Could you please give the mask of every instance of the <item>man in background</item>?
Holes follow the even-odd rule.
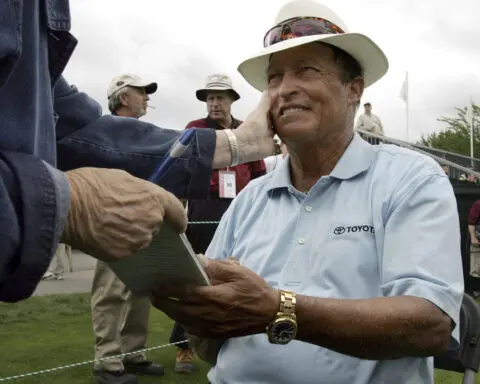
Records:
[[[61,244],[58,245],[57,249],[53,258],[47,271],[42,278],[44,280],[63,280],[65,271],[65,260],[67,260],[71,266],[72,251],[71,247],[67,244]]]
[[[98,359],[137,351],[146,348],[146,344],[151,303],[148,298],[134,296],[108,266],[104,261],[97,261],[92,287],[92,294],[91,303],[93,328],[95,336],[95,358]],[[112,79],[107,92],[109,109],[113,115],[138,119],[146,114],[147,104],[149,100],[149,95],[157,91],[157,82],[146,82],[134,74],[124,74]],[[124,384],[137,383],[136,374],[159,376],[164,374],[163,366],[147,360],[144,353],[140,353],[126,356],[124,360],[118,358],[106,360],[96,364],[94,368],[94,383],[103,384]]]
[[[114,78],[111,82],[107,92],[108,100],[108,105],[110,112],[114,115],[126,117],[140,118],[145,115],[149,99],[148,95],[156,92],[158,86],[156,82],[149,83],[144,81],[139,77],[133,74],[124,74]]]
[[[230,205],[234,197],[247,185],[250,180],[260,177],[267,172],[263,160],[229,167],[213,172],[210,184],[210,193],[207,199],[188,200],[188,221],[219,221]],[[207,103],[207,117],[189,122],[185,128],[212,128],[218,130],[235,129],[243,122],[232,117],[231,108],[233,103],[241,97],[233,87],[230,77],[224,74],[213,74],[207,77],[205,87],[196,91],[196,96],[199,101]],[[186,234],[195,252],[204,254],[214,236],[217,224],[202,224],[200,225],[189,225]],[[175,371],[179,373],[192,373],[195,369],[193,362],[193,353],[188,343],[177,344],[178,349],[175,367]],[[184,330],[176,323],[172,331],[170,342],[176,342],[185,340]]]
[[[285,143],[282,142],[278,137],[278,136],[274,138],[276,146],[277,149],[275,154],[264,159],[264,162],[266,167],[266,171],[267,173],[271,172],[276,169],[279,164],[285,159],[288,153]]]
[[[370,102],[364,103],[364,113],[359,116],[355,129],[359,129],[381,135],[384,135],[384,131],[382,123],[379,117],[372,113],[372,106]]]
[[[475,278],[480,278],[480,244],[479,240],[480,236],[480,200],[476,200],[470,209],[468,219],[468,229],[470,237],[470,275]],[[478,297],[480,293],[475,291],[474,296]]]

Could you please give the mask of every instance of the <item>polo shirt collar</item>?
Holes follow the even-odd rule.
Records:
[[[339,160],[329,176],[341,180],[348,180],[368,170],[373,159],[375,151],[375,148],[362,139],[356,132],[352,140]],[[285,160],[280,163],[277,169],[273,174],[268,185],[267,191],[282,188],[287,188],[291,185],[290,170],[290,158],[288,155]]]

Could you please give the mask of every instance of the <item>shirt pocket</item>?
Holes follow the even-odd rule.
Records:
[[[309,263],[311,267],[311,279],[314,285],[320,287],[320,291],[327,297],[356,299],[379,296],[379,260],[375,235],[376,229],[371,219],[357,220],[352,219],[347,221],[334,221],[330,226],[322,241],[316,244]]]
[[[21,53],[22,45],[21,31],[22,29],[21,22],[22,24],[22,6],[21,2],[13,0],[0,1],[0,42],[0,89],[1,89],[10,76]]]
[[[71,23],[71,19],[69,6],[69,2],[64,0],[46,0],[46,18],[48,33],[48,46],[49,68],[52,88],[61,75],[77,44],[76,38],[70,34]]]

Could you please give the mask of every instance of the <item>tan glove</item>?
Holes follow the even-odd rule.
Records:
[[[159,229],[164,220],[168,221],[178,233],[184,232],[187,225],[186,213],[180,201],[172,194],[152,183],[135,177],[124,171],[111,169],[89,168],[80,168],[66,173],[70,185],[71,201],[67,221],[61,241],[98,259],[105,261],[114,261],[129,257],[137,251],[146,247],[150,244],[152,237]]]

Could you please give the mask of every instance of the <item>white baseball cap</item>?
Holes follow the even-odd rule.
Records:
[[[123,74],[113,78],[111,81],[107,91],[107,97],[110,98],[113,94],[119,90],[128,86],[140,88],[144,88],[146,93],[149,94],[156,92],[158,86],[156,82],[147,82],[143,80],[138,76],[133,74]]]

